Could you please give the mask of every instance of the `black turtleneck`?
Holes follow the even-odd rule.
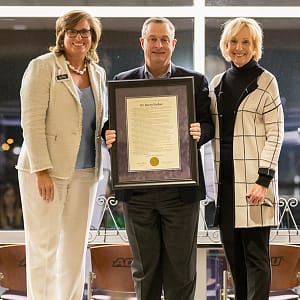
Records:
[[[221,158],[222,164],[221,177],[223,174],[223,182],[229,180],[229,182],[233,175],[233,139],[234,131],[235,115],[239,105],[245,96],[244,92],[249,85],[255,80],[257,80],[258,75],[261,74],[261,68],[255,60],[251,60],[247,64],[239,68],[232,63],[231,69],[228,69],[223,80],[223,93],[220,107],[221,111],[219,113],[223,115],[222,119],[221,136]],[[256,182],[261,185],[268,187],[272,177],[260,173],[258,179]]]
[[[260,68],[255,60],[252,60],[240,68],[236,67],[233,63],[230,69],[226,73],[223,83],[222,108],[223,119],[222,130],[222,142],[223,146],[227,147],[228,146],[232,147],[232,142],[234,126],[235,116],[236,111],[239,104],[241,100],[243,93],[249,84],[254,80],[256,80]]]

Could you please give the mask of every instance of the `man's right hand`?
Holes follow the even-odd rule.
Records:
[[[116,130],[106,130],[105,133],[105,138],[107,149],[111,149],[112,145],[116,140]]]

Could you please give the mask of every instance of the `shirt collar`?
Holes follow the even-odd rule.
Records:
[[[146,64],[145,63],[144,70],[145,78],[148,79],[152,79],[154,78],[150,71],[148,69]],[[170,78],[171,76],[171,64],[170,62],[167,72],[160,77],[161,78]]]

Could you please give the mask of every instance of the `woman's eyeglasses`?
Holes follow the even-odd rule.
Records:
[[[92,29],[89,30],[85,29],[78,30],[74,29],[70,29],[66,31],[67,36],[70,38],[76,38],[79,33],[81,37],[82,38],[86,38],[90,37]]]

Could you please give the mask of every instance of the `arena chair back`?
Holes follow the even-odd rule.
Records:
[[[99,245],[90,247],[91,259],[92,272],[90,275],[89,299],[108,299],[106,300],[115,299],[128,299],[132,300],[136,299],[131,270],[132,254],[130,246],[127,244],[119,244],[117,245]]]
[[[299,285],[300,285],[300,246],[296,245],[282,244],[271,244],[270,247],[270,253],[272,269],[272,277],[271,286],[270,299],[299,299],[299,296],[291,290]]]
[[[0,299],[11,300],[23,300],[27,299],[26,294],[26,259],[25,244],[15,244],[13,245],[4,245],[0,246],[0,286],[7,289],[0,297]]]

